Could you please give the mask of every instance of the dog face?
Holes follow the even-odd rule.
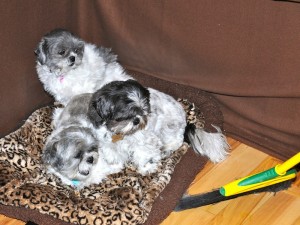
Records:
[[[96,126],[105,125],[112,132],[116,134],[130,134],[134,133],[137,129],[142,129],[146,126],[147,122],[147,118],[150,112],[150,95],[149,91],[137,82],[133,80],[128,80],[126,81],[114,81],[104,86],[99,90],[95,93],[94,93],[90,102],[88,115],[90,119]]]
[[[88,129],[76,127],[68,127],[50,138],[51,139],[47,140],[42,158],[43,161],[49,169],[52,169],[71,180],[85,180],[91,172],[93,166],[97,163],[99,155],[98,154],[98,143],[95,137],[91,133]]]
[[[84,50],[84,42],[79,38],[74,35],[68,31],[61,29],[56,29],[45,35],[42,39],[38,45],[37,49],[35,51],[36,57],[37,55],[37,60],[40,65],[45,65],[49,68],[51,72],[55,73],[58,76],[67,72],[75,68],[82,63],[82,61]]]

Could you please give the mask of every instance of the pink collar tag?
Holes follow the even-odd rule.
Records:
[[[63,82],[64,78],[63,74],[62,76],[61,74],[58,78],[61,84]]]

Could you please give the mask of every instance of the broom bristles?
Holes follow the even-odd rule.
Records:
[[[174,210],[178,212],[183,210],[195,208],[207,205],[214,204],[219,202],[228,200],[247,195],[252,194],[254,194],[264,192],[273,192],[274,194],[282,190],[284,190],[288,189],[291,185],[293,181],[293,179],[289,180],[258,189],[243,193],[235,195],[229,196],[223,196],[219,191],[219,189],[206,193],[194,195],[184,195],[179,201],[177,205]]]

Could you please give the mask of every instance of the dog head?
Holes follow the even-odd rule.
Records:
[[[42,159],[45,164],[48,168],[53,170],[59,173],[63,176],[71,180],[79,180],[79,181],[87,179],[89,174],[90,174],[93,166],[97,163],[99,155],[98,150],[98,142],[89,129],[77,127],[68,127],[60,132],[51,136],[47,141],[45,145],[43,154]]]
[[[150,112],[150,95],[149,91],[136,81],[132,80],[125,81],[114,81],[105,85],[95,93],[94,93],[90,102],[88,114],[89,118],[96,126],[105,125],[107,129],[116,134],[131,134],[139,129],[143,129],[147,123],[147,118]]]
[[[49,33],[44,36],[38,45],[37,49],[34,51],[37,57],[37,61],[38,65],[46,65],[49,69],[49,70],[57,75],[60,75],[69,71],[76,68],[77,66],[81,64],[83,56],[84,50],[84,42],[79,38],[66,30],[60,29],[55,29]]]

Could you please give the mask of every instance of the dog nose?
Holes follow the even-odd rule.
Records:
[[[139,118],[135,118],[133,121],[134,126],[135,125],[138,125],[140,123],[140,119]]]
[[[75,56],[70,56],[69,59],[71,62],[75,62]]]
[[[89,173],[89,171],[79,171],[79,173],[85,176],[87,176]]]

